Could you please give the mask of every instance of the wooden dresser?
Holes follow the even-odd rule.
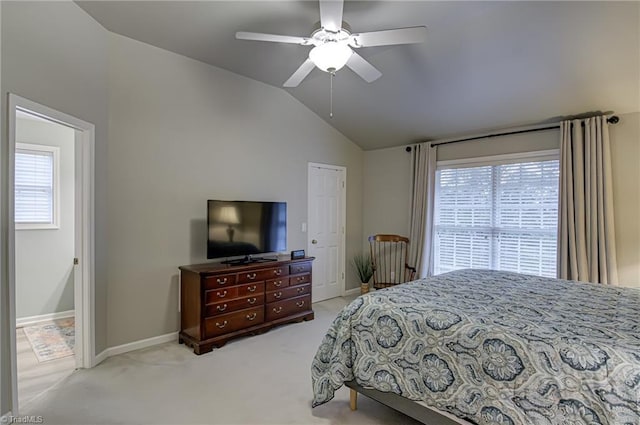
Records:
[[[201,354],[211,351],[213,347],[221,347],[230,339],[242,336],[261,333],[277,325],[305,320],[311,320],[315,317],[311,305],[311,277],[313,256],[296,260],[282,260],[241,265],[228,265],[215,263],[181,266],[180,284],[181,326],[179,341],[193,348],[196,354]]]

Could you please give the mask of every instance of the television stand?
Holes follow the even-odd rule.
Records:
[[[279,260],[276,258],[259,257],[255,258],[250,255],[243,257],[245,258],[230,260],[222,261],[221,264],[236,265],[243,265],[255,263],[269,262]]]

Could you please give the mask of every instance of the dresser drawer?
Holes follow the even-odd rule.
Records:
[[[226,301],[218,302],[211,304],[205,306],[205,316],[208,317],[215,316],[232,312],[239,310],[263,305],[265,297],[261,292],[261,294],[242,298],[238,298]]]
[[[270,269],[270,273],[271,275],[267,278],[275,278],[289,275],[289,267],[286,265],[278,267],[277,267]]]
[[[311,295],[305,295],[307,296],[297,297],[277,302],[266,304],[266,320],[269,321],[284,317],[300,312],[311,310]]]
[[[238,297],[238,286],[211,290],[205,291],[205,304],[211,304],[219,302],[219,301],[232,299]]]
[[[291,276],[290,279],[290,285],[292,286],[311,282],[311,274],[302,274],[304,275]]]
[[[263,270],[247,271],[238,273],[237,278],[237,283],[247,283],[261,281],[268,279],[273,277],[273,271],[270,269]]]
[[[243,310],[206,319],[204,321],[205,338],[209,338],[259,324],[264,321],[264,310],[262,306]]]
[[[289,286],[289,278],[287,277],[288,278],[271,279],[266,281],[266,291],[270,291],[284,288]]]
[[[228,275],[210,276],[206,276],[203,278],[204,284],[205,289],[214,289],[234,285],[236,282],[236,274],[230,274]]]
[[[264,282],[258,282],[256,283],[251,283],[238,286],[238,297],[252,296],[256,296],[258,294],[264,294],[265,286]]]
[[[304,263],[298,263],[289,265],[290,270],[289,274],[294,275],[292,274],[310,273],[311,269],[311,262],[308,262]]]
[[[266,302],[269,303],[275,302],[298,296],[306,295],[310,294],[311,286],[310,284],[303,284],[303,285],[288,287],[269,292],[267,292],[266,297]]]

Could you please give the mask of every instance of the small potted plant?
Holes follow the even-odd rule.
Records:
[[[373,275],[373,267],[371,259],[368,254],[356,254],[353,259],[352,263],[360,279],[361,283],[361,294],[369,293],[369,281]]]

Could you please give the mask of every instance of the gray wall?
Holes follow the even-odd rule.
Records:
[[[559,129],[553,129],[541,131],[511,135],[443,145],[437,147],[437,161],[452,160],[506,154],[520,153],[534,151],[557,149],[559,148]]]
[[[409,232],[409,212],[411,173],[411,153],[407,153],[404,146],[378,150],[364,151],[363,229],[363,249],[365,253],[370,249],[366,237],[375,234],[396,234],[408,236]]]
[[[347,257],[359,250],[362,237],[362,150],[283,91],[126,38],[112,36],[72,2],[2,2],[2,126],[6,126],[6,95],[10,92],[96,124],[96,354],[109,347],[178,330],[177,265],[204,261],[204,238],[205,200],[209,198],[278,199],[289,202],[289,247],[306,248],[306,236],[298,229],[306,219],[307,161],[344,165],[348,168],[347,209]],[[6,255],[2,255],[2,395],[0,411],[10,410]],[[2,240],[6,242],[6,194],[3,190]],[[2,132],[2,171],[6,170],[7,138]],[[358,287],[357,278],[349,273],[346,287]]]
[[[100,352],[106,348],[106,300],[107,276],[106,268],[107,252],[106,215],[107,183],[106,172],[107,142],[107,85],[108,81],[107,50],[108,45],[107,32],[73,2],[13,2],[1,1],[1,26],[1,71],[2,75],[0,94],[2,108],[1,115],[1,176],[7,176],[7,93],[14,93],[92,123],[96,126],[95,237],[96,241],[95,288],[96,351]],[[0,330],[2,351],[0,373],[0,411],[4,413],[10,410],[11,392],[9,374],[9,322],[6,266],[7,210],[6,180],[3,180],[2,193],[2,283],[2,297]]]
[[[624,284],[640,287],[640,145],[640,112],[625,114],[621,114],[619,123],[610,127],[613,180],[613,186],[616,243],[619,279]]]
[[[362,151],[285,92],[237,75],[125,38],[112,36],[72,2],[2,2],[2,126],[6,126],[6,95],[10,92],[96,124],[96,353],[113,346],[178,330],[177,266],[204,260],[204,238],[205,200],[209,198],[280,199],[289,202],[289,247],[306,248],[306,235],[298,230],[306,217],[307,161],[344,165],[348,168],[347,209],[347,257],[359,250],[362,237]],[[2,293],[2,413],[10,409],[7,293]],[[347,288],[358,287],[356,276],[348,273]],[[7,138],[2,132],[2,159],[6,158]],[[6,238],[6,208],[3,212],[3,242]],[[6,274],[2,274],[2,291],[6,291]],[[4,190],[2,207],[7,208]],[[7,270],[3,254],[3,273]]]
[[[108,303],[108,345],[113,346],[178,330],[178,266],[206,261],[206,199],[275,200],[288,202],[288,248],[294,249],[306,248],[306,234],[301,232],[301,224],[307,220],[307,162],[328,163],[347,167],[347,255],[360,248],[362,233],[362,150],[284,91],[170,52],[112,33],[110,40],[108,223],[110,237]],[[347,288],[358,287],[357,279],[349,274]]]
[[[620,123],[610,126],[616,234],[616,243],[619,277],[621,284],[640,287],[640,225],[637,218],[640,217],[640,168],[638,164],[640,160],[640,113],[619,114]],[[410,156],[402,147],[382,150],[366,151],[364,157],[364,166],[365,174],[363,196],[364,201],[363,218],[365,235],[384,232],[388,229],[408,232],[408,220],[410,176]],[[447,160],[540,150],[557,149],[559,145],[559,129],[464,142],[438,147],[438,160]]]
[[[59,147],[59,193],[60,208],[59,229],[33,229],[17,230],[15,239],[16,249],[16,317],[20,318],[73,310],[74,306],[73,266],[74,248],[74,190],[74,154],[75,134],[74,130],[56,123],[21,118],[16,121],[16,138],[18,142]]]

